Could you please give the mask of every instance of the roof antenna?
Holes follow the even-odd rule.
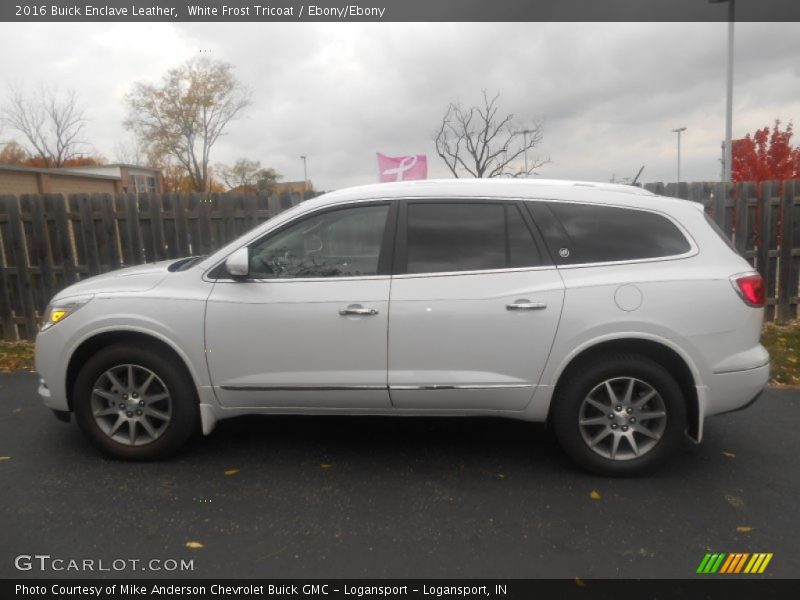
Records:
[[[638,180],[641,174],[645,167],[645,165],[642,165],[637,174],[633,180],[630,185],[640,187],[637,183]]]

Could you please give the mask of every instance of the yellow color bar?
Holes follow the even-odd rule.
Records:
[[[752,556],[744,571],[745,574],[753,573],[763,559],[764,554],[758,553],[752,554]]]
[[[764,560],[761,564],[758,573],[763,573],[765,570],[768,564],[771,560],[773,556],[773,553],[767,553]]]

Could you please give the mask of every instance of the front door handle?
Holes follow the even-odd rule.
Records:
[[[532,302],[526,299],[519,299],[514,302],[506,305],[507,310],[511,311],[528,310],[541,310],[546,308],[548,304],[540,302]]]
[[[361,316],[373,316],[378,314],[378,310],[371,308],[367,308],[359,304],[352,304],[343,309],[339,310],[339,314],[342,316],[356,315]]]

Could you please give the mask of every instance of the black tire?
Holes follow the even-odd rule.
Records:
[[[632,476],[649,472],[671,454],[682,442],[686,424],[686,402],[682,391],[672,375],[662,366],[650,359],[639,355],[618,354],[594,359],[568,371],[553,400],[551,423],[557,438],[564,451],[580,466],[593,473],[606,476]],[[661,400],[659,412],[666,412],[665,424],[658,424],[663,428],[658,439],[653,442],[650,438],[631,431],[630,435],[653,445],[637,457],[633,452],[633,445],[626,440],[620,442],[620,446],[627,445],[628,458],[611,458],[599,452],[611,452],[598,444],[596,451],[584,437],[587,431],[603,432],[612,438],[603,444],[612,445],[614,435],[620,435],[621,428],[629,415],[635,418],[636,414],[624,415],[625,409],[617,413],[614,406],[608,413],[609,423],[621,422],[611,433],[598,424],[595,429],[585,428],[583,434],[579,422],[585,409],[584,401],[591,392],[603,393],[599,387],[612,379],[612,388],[616,385],[627,386],[623,378],[634,379],[656,391]],[[653,421],[643,421],[637,426],[650,425]],[[598,409],[595,420],[601,415]]]
[[[179,449],[199,426],[199,411],[195,385],[184,365],[173,355],[157,347],[119,343],[102,349],[87,360],[77,376],[73,388],[73,408],[77,423],[93,444],[106,453],[118,459],[143,461],[165,458]],[[171,416],[156,438],[142,445],[127,445],[112,438],[103,431],[93,416],[92,400],[94,385],[105,372],[119,365],[139,365],[155,374],[169,393]]]

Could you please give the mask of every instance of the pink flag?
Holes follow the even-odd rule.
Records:
[[[427,178],[427,158],[425,154],[394,157],[390,157],[377,152],[379,171],[379,182],[388,182],[410,180],[418,180]]]

